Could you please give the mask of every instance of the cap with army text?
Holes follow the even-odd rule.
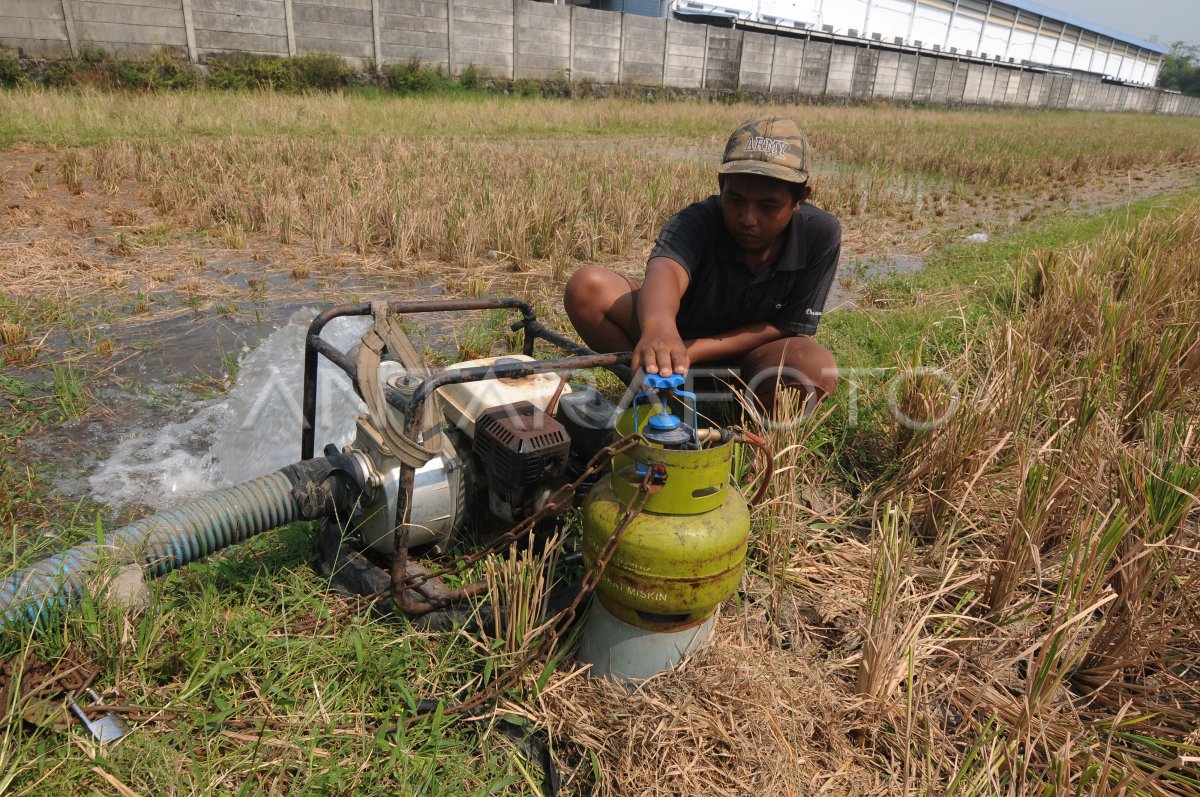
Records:
[[[741,124],[728,140],[718,174],[755,174],[794,183],[807,183],[808,177],[809,144],[793,119],[777,116],[764,116],[751,119]]]

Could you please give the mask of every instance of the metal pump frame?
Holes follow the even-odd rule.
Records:
[[[604,367],[623,377],[627,376],[631,353],[600,354],[548,328],[537,319],[534,309],[525,301],[514,298],[441,300],[388,303],[392,314],[406,315],[439,312],[457,312],[501,309],[519,311],[522,317],[509,327],[514,331],[524,331],[522,353],[532,357],[536,340],[544,340],[570,355],[557,359],[507,363],[478,367],[433,371],[420,383],[409,400],[392,388],[385,389],[384,396],[389,405],[401,411],[406,421],[405,433],[413,440],[418,440],[422,405],[442,386],[499,378],[520,378],[540,373]],[[341,351],[320,336],[324,328],[334,318],[371,315],[371,304],[348,304],[333,307],[319,314],[310,325],[306,336],[302,404],[303,422],[301,442],[301,460],[313,459],[317,394],[317,373],[320,354],[342,371],[357,385],[356,365],[347,353]]]
[[[388,405],[400,411],[405,420],[404,435],[419,442],[423,406],[441,386],[502,378],[521,378],[535,374],[602,367],[628,379],[631,353],[600,354],[545,327],[529,304],[516,298],[388,303],[389,312],[403,316],[421,313],[475,311],[502,309],[519,311],[522,317],[509,327],[514,331],[523,331],[523,354],[532,357],[536,341],[541,338],[569,355],[549,360],[520,361],[477,367],[439,370],[431,373],[422,380],[409,398],[393,388],[385,388],[384,397]],[[323,356],[347,375],[358,386],[355,360],[320,337],[324,328],[333,318],[371,315],[371,304],[338,305],[319,314],[310,325],[306,338],[302,403],[303,421],[301,444],[302,461],[313,458],[319,355]],[[416,469],[405,463],[401,463],[399,492],[403,502],[398,521],[391,574],[393,601],[400,610],[411,616],[419,616],[465,596],[471,587],[450,590],[438,600],[415,600],[408,597],[408,535]]]

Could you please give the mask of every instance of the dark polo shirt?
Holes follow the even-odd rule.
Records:
[[[683,340],[712,336],[750,323],[767,322],[790,334],[814,335],[836,270],[841,244],[841,226],[834,215],[805,203],[793,216],[778,262],[760,274],[754,275],[741,261],[741,250],[725,226],[718,194],[690,206],[673,216],[663,228],[649,257],[667,257],[679,263],[689,273],[689,283],[681,301],[676,325]]]

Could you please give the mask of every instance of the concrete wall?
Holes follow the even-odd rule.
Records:
[[[572,52],[573,56],[572,79],[587,80],[602,83],[619,83],[622,33],[621,27],[622,15],[582,8],[572,8]]]
[[[75,0],[69,4],[75,35],[79,42],[89,42],[119,55],[133,55],[147,48],[160,48],[165,47],[185,49],[187,44],[181,3],[170,0],[111,0],[104,2],[93,0]]]
[[[514,0],[449,0],[452,25],[450,40],[450,68],[453,74],[459,74],[469,65],[489,73],[511,77],[514,73]]]
[[[285,18],[284,0],[190,0],[190,11],[195,45],[199,56],[227,52],[246,52],[263,54],[284,55],[289,54],[289,45],[294,48],[294,37],[290,37]]]
[[[866,48],[856,48],[854,67],[851,89],[851,97],[855,99],[864,100],[872,97],[874,90],[879,64],[880,51]]]
[[[69,37],[62,3],[58,0],[3,0],[0,4],[0,43],[12,48],[50,57],[58,57],[71,54],[70,41],[73,36]]]
[[[292,0],[292,16],[296,50],[298,54],[327,52],[336,54],[360,65],[375,57],[373,4],[371,0]]]
[[[774,41],[773,65],[771,74],[770,91],[784,93],[798,93],[803,72],[804,54],[806,43],[803,39],[776,37]]]
[[[936,104],[951,104],[961,101],[961,93],[956,97],[952,97],[951,86],[952,80],[955,69],[955,62],[947,59],[935,58],[934,63],[934,70],[929,101]]]
[[[931,103],[933,97],[937,64],[941,59],[919,54],[917,58],[916,72],[914,78],[914,86],[911,100],[916,103]]]
[[[662,86],[666,56],[666,20],[630,14],[622,14],[622,39],[620,80],[621,84],[648,86]]]
[[[799,93],[811,96],[825,96],[828,92],[828,82],[833,50],[833,43],[826,41],[810,40],[805,43]]]
[[[899,66],[899,59],[900,53],[895,51],[881,51],[878,55],[875,66],[876,73],[872,82],[872,96],[879,99],[890,100],[894,97]]]
[[[919,58],[916,53],[903,53],[898,57],[896,80],[893,92],[893,99],[898,102],[911,102],[915,94]]]
[[[708,27],[686,23],[676,20],[667,20],[667,47],[664,71],[664,81],[665,85],[683,88],[701,88],[706,60],[707,36]]]
[[[1003,99],[999,102],[1006,106],[1013,106],[1018,104],[1018,97],[1020,82],[1020,73],[1012,70],[1002,70],[1001,76],[997,81],[998,90],[1002,82],[1004,85]]]
[[[436,67],[449,68],[449,48],[448,3],[435,0],[380,0],[380,20],[381,63],[402,63],[414,59]]]
[[[849,97],[853,86],[857,53],[858,48],[833,45],[831,50],[826,77],[825,95],[833,97]]]
[[[738,85],[741,89],[755,91],[770,91],[775,55],[775,44],[779,37],[762,33],[748,31],[743,33]]]
[[[715,27],[666,19],[525,0],[0,0],[0,45],[40,57],[61,57],[93,44],[125,56],[167,49],[200,61],[216,53],[255,53],[281,56],[321,52],[336,53],[357,65],[399,63],[414,59],[460,74],[469,66],[503,78],[555,79],[687,89],[759,91],[856,100],[1037,108],[1151,112],[1200,115],[1200,100],[1148,89],[1104,83],[1092,75],[1036,71],[1016,65],[867,41],[816,35],[777,35],[771,31]]]
[[[710,89],[736,90],[739,86],[741,54],[744,34],[741,30],[718,28],[710,28],[708,32],[707,59],[704,74],[704,87]]]
[[[516,77],[545,80],[559,77],[572,71],[571,53],[572,43],[571,23],[572,7],[564,5],[549,5],[528,0],[517,0],[515,5],[517,29],[516,48]]]

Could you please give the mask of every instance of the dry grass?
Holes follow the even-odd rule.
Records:
[[[575,262],[606,262],[643,253],[671,212],[716,190],[712,166],[718,148],[682,157],[663,141],[616,148],[599,141],[487,142],[369,137],[355,142],[238,138],[217,142],[111,144],[87,150],[85,158],[95,181],[136,179],[152,206],[183,224],[207,230],[228,249],[246,248],[249,234],[266,236],[284,245],[301,243],[318,257],[340,249],[381,255],[404,267],[426,260],[474,268],[547,271],[560,280]],[[949,170],[924,177],[911,175],[900,162],[817,169],[814,201],[847,221],[847,243],[871,251],[886,240],[920,250],[929,246],[929,229],[1013,223],[1028,200],[1006,196],[1007,187],[984,190],[961,188],[952,175],[977,163],[961,152],[958,159],[916,164],[921,168]],[[1070,165],[1051,158],[1045,168]],[[829,165],[832,152],[824,151],[821,162]],[[1171,159],[1160,151],[1152,163]],[[921,151],[920,141],[906,145]]]
[[[712,169],[726,132],[748,115],[772,111],[799,116],[815,150],[814,201],[846,221],[848,246],[869,252],[893,244],[919,251],[930,246],[930,231],[1004,227],[1075,199],[1073,188],[1088,185],[1102,204],[1121,192],[1136,192],[1131,173],[1196,162],[1200,130],[1179,120],[1111,115],[970,113],[819,107],[775,107],[670,102],[647,114],[645,105],[623,100],[525,103],[497,98],[372,100],[351,96],[301,97],[222,95],[220,104],[203,94],[163,95],[152,109],[132,97],[101,99],[86,93],[69,98],[35,93],[0,97],[0,102],[23,102],[48,125],[61,115],[143,113],[151,132],[57,155],[56,177],[73,194],[90,187],[103,196],[134,178],[151,205],[183,224],[204,229],[230,250],[248,247],[252,235],[303,245],[317,256],[341,249],[380,254],[405,268],[424,260],[465,267],[547,272],[560,279],[575,262],[601,262],[641,255],[669,214],[716,189]],[[168,121],[196,117],[209,125],[170,127]],[[279,119],[293,120],[277,136]]]
[[[0,323],[0,341],[8,346],[15,346],[25,341],[28,336],[27,328],[21,323],[6,320]]]
[[[16,153],[5,171],[8,197],[0,228],[10,240],[61,228],[67,253],[47,255],[35,271],[19,263],[14,295],[42,289],[93,291],[97,268],[108,287],[141,286],[136,277],[151,272],[196,276],[179,261],[192,256],[155,237],[154,229],[202,231],[205,246],[257,256],[283,247],[311,263],[287,265],[302,280],[317,263],[337,264],[349,251],[391,272],[441,274],[446,293],[471,295],[531,288],[524,274],[561,280],[578,262],[638,263],[669,213],[715,190],[712,168],[728,130],[748,114],[774,111],[799,116],[814,145],[814,202],[843,218],[847,250],[859,256],[928,250],[942,235],[1003,228],[1078,201],[1103,206],[1145,190],[1163,169],[1190,163],[1200,146],[1200,132],[1178,120],[1112,115],[971,113],[851,108],[667,103],[653,108],[632,101],[536,102],[484,97],[398,100],[345,95],[315,97],[189,93],[146,96],[31,92],[0,94],[0,107],[21,108],[15,140],[99,144],[82,149]]]
[[[562,539],[553,534],[543,545],[510,546],[506,555],[490,556],[484,563],[484,578],[490,603],[496,610],[484,642],[489,651],[500,656],[502,661],[510,665],[520,661],[535,647],[547,629],[548,603],[552,586],[547,579],[547,573],[553,573]],[[547,555],[539,556],[534,547],[543,548]]]
[[[654,680],[631,693],[608,682],[586,680],[575,674],[556,674],[529,710],[549,727],[551,740],[562,745],[563,756],[586,762],[568,779],[567,794],[586,794],[593,778],[600,795],[808,795],[812,794],[873,795],[890,792],[863,752],[850,744],[845,731],[856,723],[856,700],[836,688],[828,666],[779,648],[771,642],[772,626],[761,607],[747,606],[744,611],[718,622],[716,642],[674,672]]]
[[[797,116],[827,168],[843,165],[984,185],[1035,188],[1099,173],[1120,172],[1163,164],[1195,161],[1200,147],[1200,132],[1193,119],[1155,116],[1011,111],[971,112],[895,108],[669,102],[650,105],[635,100],[557,101],[483,96],[391,98],[354,94],[318,94],[299,97],[268,92],[239,94],[199,92],[115,95],[93,91],[64,93],[40,90],[0,92],[0,147],[25,142],[39,145],[76,146],[107,142],[141,140],[177,141],[198,136],[219,139],[235,136],[340,139],[365,136],[397,136],[409,140],[538,141],[556,138],[656,139],[655,148],[679,150],[705,141],[717,148],[737,122],[757,113],[777,112]]]
[[[1003,329],[984,333],[962,364],[964,402],[944,427],[916,435],[885,495],[915,505],[903,532],[915,543],[907,566],[944,619],[923,643],[933,651],[918,657],[918,643],[897,647],[870,629],[864,656],[883,645],[909,675],[902,697],[884,702],[893,715],[881,726],[882,738],[915,783],[949,784],[953,793],[1028,793],[1032,789],[1091,794],[1190,794],[1200,787],[1200,753],[1193,723],[1200,712],[1200,622],[1192,587],[1200,578],[1198,496],[1200,492],[1200,284],[1200,206],[1194,203],[1181,217],[1149,223],[1077,251],[1042,255],[1022,285],[1023,316]],[[889,577],[897,566],[890,556],[877,570],[877,578]]]
[[[0,243],[0,260],[4,266],[5,288],[15,294],[38,294],[44,296],[64,295],[75,288],[78,281],[90,281],[99,288],[111,288],[129,276],[133,270],[128,265],[106,262],[89,255],[83,242],[55,236],[21,241]]]
[[[1146,223],[1069,252],[1043,253],[1020,282],[1018,316],[998,330],[983,330],[955,366],[964,400],[945,426],[902,434],[903,455],[896,473],[866,491],[858,503],[819,491],[830,470],[815,455],[820,424],[770,430],[782,470],[771,499],[757,512],[751,568],[736,609],[727,604],[715,646],[676,671],[654,678],[633,694],[569,674],[555,676],[533,714],[563,740],[567,760],[590,754],[601,794],[715,794],[1190,795],[1200,792],[1200,669],[1200,605],[1194,596],[1200,573],[1200,275],[1200,203],[1193,202],[1184,215]],[[901,400],[910,417],[947,406],[937,382],[914,380]]]
[[[549,144],[537,148],[462,142],[412,142],[396,139],[377,139],[351,144],[327,142],[259,141],[242,139],[216,144],[198,142],[170,147],[113,147],[106,156],[125,164],[149,192],[151,202],[160,210],[177,214],[190,224],[217,230],[228,239],[242,239],[247,231],[270,234],[285,244],[302,239],[319,255],[336,245],[360,252],[383,251],[404,262],[428,258],[463,264],[488,255],[520,264],[534,259],[599,260],[622,254],[634,243],[653,234],[681,197],[696,197],[711,176],[696,164],[660,162],[650,165],[633,155]]]

